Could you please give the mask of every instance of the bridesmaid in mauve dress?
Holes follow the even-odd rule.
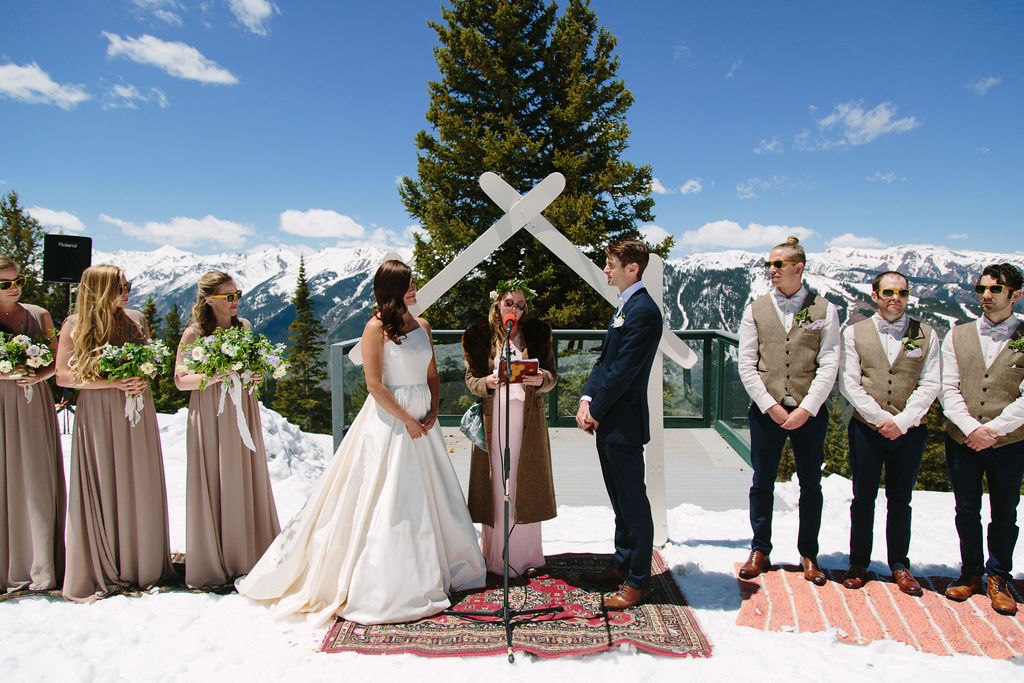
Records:
[[[224,411],[218,415],[222,387],[218,378],[211,378],[204,390],[199,390],[202,376],[187,372],[181,355],[187,346],[218,328],[241,327],[251,328],[251,323],[236,316],[241,293],[229,275],[214,271],[204,274],[198,284],[197,302],[192,311],[193,319],[182,335],[176,362],[175,383],[180,390],[190,391],[187,437],[186,538],[186,584],[195,587],[211,587],[232,584],[235,578],[247,574],[280,531],[279,523],[268,471],[258,402],[254,395],[242,389],[242,411],[256,450],[250,450],[243,441],[239,429],[234,402],[229,398],[224,401]]]
[[[118,267],[100,264],[86,269],[79,284],[75,312],[62,325],[57,352],[57,380],[59,385],[79,390],[73,434],[70,470],[66,574],[63,593],[66,599],[86,603],[124,588],[149,587],[174,575],[170,562],[166,490],[159,431],[146,378],[100,379],[97,356],[104,344],[149,343],[146,321],[139,311],[125,309],[131,287]],[[143,396],[143,409],[135,426],[125,415],[126,394]]]
[[[55,363],[43,367],[7,374],[0,372],[0,594],[28,590],[47,590],[59,587],[64,577],[65,490],[62,455],[52,394],[45,380],[54,374]],[[19,303],[22,283],[17,263],[0,255],[0,330],[14,335],[23,334],[35,341],[48,338],[51,349],[55,350],[56,340],[52,332],[53,324],[48,312],[37,306]]]

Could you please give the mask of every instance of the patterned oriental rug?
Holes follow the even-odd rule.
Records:
[[[891,640],[907,644],[923,652],[942,655],[962,653],[1001,659],[1024,656],[1024,608],[1014,618],[994,612],[986,595],[976,595],[961,604],[944,598],[943,592],[954,579],[947,577],[917,577],[924,589],[924,596],[917,598],[903,594],[889,576],[879,576],[869,572],[870,581],[860,590],[848,590],[841,585],[845,571],[825,570],[830,580],[825,586],[817,587],[805,580],[797,566],[781,566],[750,581],[738,579],[743,600],[736,624],[767,631],[812,632],[834,629],[840,640],[860,644],[881,640]],[[1024,582],[1015,579],[1016,598],[1020,603]]]
[[[545,569],[525,585],[510,586],[509,603],[511,611],[557,606],[558,611],[552,614],[514,616],[512,620],[513,651],[529,653],[546,658],[601,652],[628,643],[647,653],[674,657],[709,656],[712,648],[662,559],[655,551],[652,563],[652,598],[648,603],[628,610],[605,612],[601,594],[581,588],[579,576],[582,572],[599,571],[608,563],[610,556],[590,554],[562,554],[548,557]],[[410,623],[368,626],[338,619],[325,636],[320,649],[325,652],[353,651],[365,654],[392,654],[409,653],[432,657],[506,654],[506,633],[500,617],[470,618],[443,613],[433,617]],[[453,611],[491,611],[501,609],[503,589],[490,585],[480,591],[456,594]]]

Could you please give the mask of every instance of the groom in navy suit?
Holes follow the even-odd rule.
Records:
[[[662,334],[662,313],[640,280],[649,259],[648,246],[639,240],[625,239],[608,244],[604,271],[609,283],[619,290],[619,304],[609,326],[600,356],[587,381],[576,418],[579,427],[589,433],[595,433],[602,473],[615,515],[615,553],[609,565],[599,573],[584,573],[581,578],[588,583],[620,586],[617,591],[605,596],[606,608],[622,610],[641,603],[650,597],[651,564],[653,541],[653,522],[645,484],[644,446],[650,439],[647,388],[652,365]]]

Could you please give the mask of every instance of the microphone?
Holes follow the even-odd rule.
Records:
[[[516,317],[514,313],[509,313],[504,316],[502,321],[505,328],[505,335],[508,336],[516,323]]]

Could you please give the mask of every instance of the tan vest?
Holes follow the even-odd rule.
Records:
[[[861,385],[867,394],[876,401],[881,408],[895,415],[903,410],[909,397],[917,387],[928,351],[931,338],[931,327],[923,323],[916,324],[912,318],[908,330],[908,336],[914,327],[918,328],[913,337],[922,353],[913,357],[908,357],[906,348],[902,348],[891,365],[881,343],[875,322],[871,317],[853,325],[854,344],[860,360],[861,372]],[[854,411],[854,418],[870,425],[858,412]]]
[[[986,368],[976,322],[955,326],[950,332],[953,336],[953,345],[960,377],[960,390],[970,414],[983,424],[999,416],[1004,408],[1021,396],[1020,384],[1024,378],[1024,353],[1013,351],[1008,344],[993,362],[991,367]],[[1024,425],[1012,432],[997,438],[994,448],[1024,440]],[[951,421],[947,421],[946,432],[958,443],[963,444],[966,438],[962,431]],[[1024,337],[1024,324],[1020,324],[1010,341]]]
[[[810,315],[810,321],[803,323],[795,322],[788,332],[783,327],[769,293],[755,300],[751,306],[753,319],[757,330],[759,355],[757,365],[757,371],[768,392],[776,402],[781,404],[785,396],[791,396],[798,404],[803,401],[818,368],[817,356],[819,352],[823,327],[816,329],[807,329],[808,324],[825,318],[827,311],[827,300],[809,291],[801,310],[807,310]]]

